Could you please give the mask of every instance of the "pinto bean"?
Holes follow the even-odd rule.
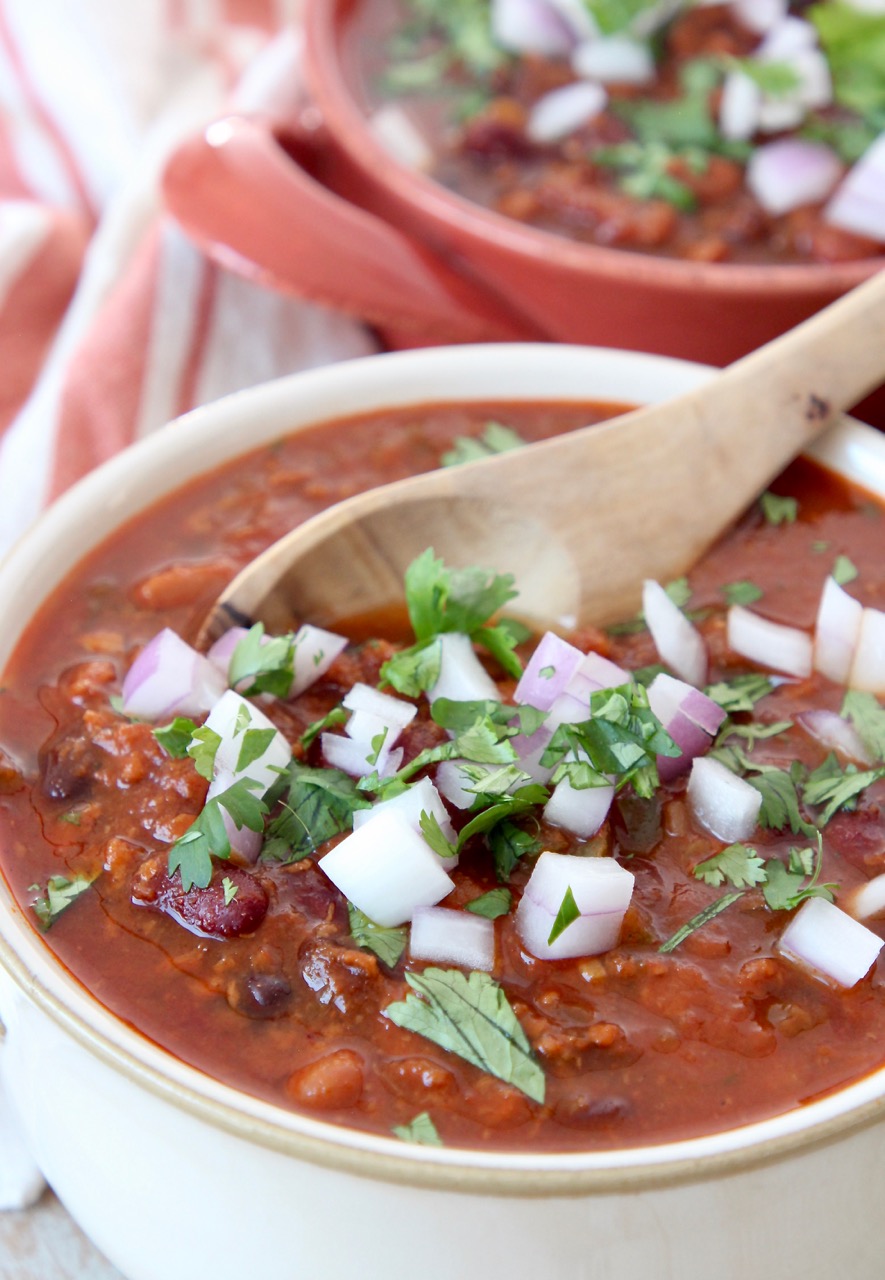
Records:
[[[316,1110],[337,1110],[354,1106],[359,1101],[363,1088],[363,1062],[359,1054],[350,1049],[339,1049],[322,1057],[292,1073],[286,1084],[286,1092],[294,1104]]]

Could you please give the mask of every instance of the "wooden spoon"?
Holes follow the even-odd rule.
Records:
[[[885,269],[801,325],[734,364],[689,394],[627,413],[607,422],[478,462],[431,472],[368,491],[322,512],[271,546],[235,578],[208,616],[201,638],[211,641],[234,623],[263,620],[270,631],[289,628],[295,618],[327,626],[401,602],[404,569],[428,545],[453,568],[473,564],[516,575],[518,613],[537,624],[566,627],[582,620],[604,625],[635,612],[646,577],[665,582],[684,573],[802,448],[885,378]]]

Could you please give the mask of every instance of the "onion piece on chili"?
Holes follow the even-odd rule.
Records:
[[[726,713],[722,708],[704,693],[688,684],[662,672],[657,675],[648,687],[649,706],[683,754],[678,757],[657,756],[657,766],[661,781],[667,781],[685,771],[694,758],[708,751]]]
[[[596,834],[608,815],[614,796],[614,785],[610,782],[596,786],[576,789],[565,776],[556,785],[544,808],[544,817],[547,822],[570,831],[585,840]]]
[[[746,179],[748,188],[767,212],[774,216],[782,215],[802,206],[821,202],[833,191],[842,173],[842,163],[834,151],[823,143],[799,138],[783,138],[758,147],[751,156],[747,166]]]
[[[874,761],[853,724],[834,711],[821,708],[800,712],[796,717],[796,722],[812,737],[829,750],[834,750],[852,760],[867,766],[873,765]]]
[[[468,762],[456,760],[446,760],[438,764],[434,775],[437,788],[440,794],[458,809],[465,810],[470,808],[477,798],[477,791],[468,789],[474,785],[465,771]],[[492,773],[492,766],[470,765],[471,770],[481,770]]]
[[[226,684],[218,669],[170,628],[163,628],[145,646],[130,667],[123,681],[121,706],[126,715],[152,721],[162,720],[177,714],[189,716],[200,715],[210,710],[225,691]]]
[[[320,739],[321,750],[327,764],[354,777],[360,777],[375,772],[381,777],[387,777],[395,773],[400,767],[404,754],[402,748],[393,748],[385,742],[377,746],[342,735],[331,733],[322,733]]]
[[[852,987],[868,973],[883,946],[883,941],[879,936],[834,904],[818,896],[805,901],[781,935],[777,946],[781,954],[827,981],[848,988]]]
[[[543,0],[491,0],[491,34],[496,43],[510,52],[553,57],[567,55],[573,47],[576,37],[571,25],[555,6]]]
[[[813,655],[814,668],[838,684],[847,684],[850,673],[859,634],[863,611],[861,603],[845,591],[832,576],[828,576],[822,591],[815,624]]]
[[[697,820],[716,837],[727,844],[748,839],[755,830],[762,801],[761,793],[748,782],[733,773],[719,761],[700,755],[692,763],[687,790],[687,798]]]
[[[294,673],[289,697],[294,698],[303,692],[324,675],[347,646],[348,642],[346,637],[309,624],[303,624],[294,636]]]
[[[727,643],[731,650],[766,668],[803,678],[812,673],[812,639],[805,631],[768,620],[739,605],[731,605],[727,617]]]
[[[268,717],[252,703],[233,690],[227,689],[215,704],[206,720],[206,727],[218,734],[220,739],[215,756],[214,771],[216,775],[228,775],[233,782],[247,776],[259,783],[260,793],[266,791],[278,778],[280,770],[288,766],[292,753],[289,742]],[[251,730],[272,734],[260,755],[241,765],[243,749],[248,745],[247,735]]]
[[[723,138],[732,141],[745,141],[750,139],[757,130],[762,96],[761,89],[751,77],[740,71],[731,71],[725,76],[719,106],[719,125]]]
[[[255,831],[245,825],[238,828],[232,816],[224,806],[220,805],[219,810],[232,852],[244,861],[254,865],[260,854],[264,839],[263,833]],[[207,802],[233,785],[237,778],[227,771],[217,771],[211,781],[206,798]]]
[[[643,589],[643,608],[645,620],[662,661],[667,665],[681,678],[691,684],[698,686],[704,683],[707,669],[707,654],[703,639],[697,630],[660,584],[652,580],[646,580]]]
[[[555,633],[548,631],[542,636],[527,663],[514,692],[514,701],[520,704],[533,706],[540,710],[546,711],[550,709],[556,697],[565,691],[569,681],[585,657],[582,651]]]
[[[417,907],[412,915],[409,940],[409,950],[413,959],[458,965],[469,970],[493,971],[495,962],[495,935],[493,921],[468,911],[436,906]]]
[[[843,909],[856,919],[861,920],[877,917],[885,913],[885,873],[874,877],[865,883],[855,888],[846,895],[843,905]]]
[[[611,857],[584,857],[546,851],[541,853],[526,885],[516,913],[516,928],[527,950],[539,959],[556,959],[596,955],[611,949],[618,941],[625,914],[632,897],[634,876]],[[550,942],[550,934],[569,890],[579,914]]]
[[[559,141],[575,132],[605,109],[608,99],[607,91],[600,84],[588,80],[570,83],[551,90],[536,101],[531,110],[526,125],[526,135],[533,142],[541,145]]]
[[[454,883],[443,868],[439,858],[402,813],[388,810],[375,815],[321,858],[318,865],[341,892],[373,922],[384,927],[392,927],[405,923],[419,906],[434,906],[454,888]]]
[[[854,656],[848,680],[849,686],[854,689],[880,694],[885,693],[885,612],[872,608],[865,608],[862,614]]]
[[[380,732],[387,732],[387,745],[393,745],[404,728],[411,723],[417,713],[417,708],[414,704],[380,691],[369,685],[358,682],[343,697],[342,704],[351,714],[344,731],[353,739],[370,745]]]
[[[854,234],[885,243],[885,131],[867,149],[850,169],[824,210],[824,220]]]
[[[733,0],[732,9],[744,26],[762,36],[774,27],[786,16],[788,9],[787,0]]]
[[[501,695],[497,685],[485,669],[476,654],[469,636],[459,632],[450,632],[437,637],[441,648],[441,661],[439,677],[427,694],[430,701],[443,697],[456,701],[477,701],[488,700],[501,701]]]
[[[576,74],[601,84],[619,84],[640,85],[650,83],[655,78],[655,63],[652,51],[647,42],[622,35],[612,35],[582,41],[573,52],[571,60],[572,68]]]
[[[396,811],[405,817],[416,832],[421,832],[420,820],[423,812],[435,818],[445,839],[454,846],[457,836],[441,795],[429,777],[424,777],[399,794],[376,803],[371,808],[355,810],[353,818],[353,830],[357,830],[379,813]],[[457,854],[449,858],[441,858],[441,863],[447,870],[458,863]]]
[[[595,651],[589,651],[582,659],[567,684],[566,691],[587,703],[590,693],[606,689],[614,688],[627,683],[631,680],[631,673]]]
[[[428,172],[432,169],[435,158],[432,149],[416,125],[398,104],[388,103],[377,109],[368,121],[372,132],[394,159],[409,168],[421,172]]]

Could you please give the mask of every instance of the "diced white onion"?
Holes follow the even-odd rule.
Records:
[[[376,771],[380,777],[389,777],[399,769],[403,756],[403,748],[392,748],[386,741],[377,748],[363,741],[357,741],[347,736],[324,732],[320,738],[321,749],[327,764],[354,777],[361,777]]]
[[[832,576],[828,576],[823,587],[816,620],[813,651],[814,668],[836,683],[843,684],[847,683],[855,653],[863,612],[862,604],[846,592]]]
[[[557,696],[565,691],[568,682],[584,657],[582,651],[555,633],[548,631],[541,638],[527,663],[514,691],[514,701],[522,705],[530,705],[545,711],[549,710]]]
[[[860,736],[853,725],[836,712],[824,709],[813,709],[799,713],[796,717],[796,722],[817,741],[828,749],[837,751],[852,760],[869,766],[873,761]]]
[[[885,874],[880,874],[852,890],[846,897],[842,907],[853,917],[860,920],[875,918],[885,913]]]
[[[458,631],[440,635],[441,660],[439,677],[427,695],[431,702],[442,697],[456,701],[501,700],[501,695],[494,681],[482,665],[474,650],[469,636]]]
[[[854,689],[885,695],[885,612],[871,608],[865,608],[862,613],[854,657],[848,680],[849,686]]]
[[[696,818],[712,834],[725,843],[747,840],[755,830],[762,799],[760,792],[749,783],[732,772],[717,760],[700,755],[693,761],[687,789],[688,800]]]
[[[232,816],[224,806],[220,805],[219,810],[229,841],[232,852],[248,863],[256,863],[263,844],[263,833],[255,831],[244,825],[239,829]],[[223,771],[216,772],[208,789],[206,798],[207,802],[230,787],[236,780],[233,775]]]
[[[540,855],[517,908],[516,927],[526,949],[537,958],[549,960],[595,955],[611,949],[618,941],[624,917],[632,896],[634,876],[612,858],[583,857],[546,851]],[[580,915],[550,944],[548,939],[568,888],[571,892]]]
[[[495,961],[495,937],[493,921],[468,911],[443,907],[430,906],[416,908],[412,916],[409,941],[411,958],[457,965],[469,970],[493,971]]]
[[[719,127],[724,138],[733,141],[745,141],[751,138],[757,130],[762,99],[761,89],[753,79],[741,71],[731,71],[726,75],[721,93],[719,109]]]
[[[442,796],[457,808],[462,810],[469,809],[477,797],[476,791],[469,789],[474,785],[465,772],[465,761],[447,760],[438,764],[434,775],[437,788]],[[485,766],[471,766],[477,768],[485,768]]]
[[[817,48],[818,40],[816,28],[808,21],[786,13],[782,18],[770,27],[764,39],[756,50],[756,56],[765,61],[792,61],[794,55]]]
[[[454,885],[437,856],[401,813],[389,811],[375,815],[320,859],[318,865],[342,893],[374,922],[385,927],[397,926],[409,920],[417,907],[435,905],[451,891]]]
[[[825,220],[854,234],[885,242],[885,133],[882,133],[850,169],[824,211]]]
[[[415,123],[398,104],[387,103],[374,112],[369,121],[372,132],[395,160],[416,171],[429,172],[435,161],[433,151]]]
[[[730,649],[763,667],[803,678],[808,676],[812,669],[812,641],[809,635],[798,629],[773,622],[738,605],[729,607],[727,619],[727,642]]]
[[[706,648],[700,634],[679,608],[670,598],[660,584],[652,580],[646,580],[643,589],[643,609],[646,622],[661,660],[667,665],[682,679],[696,686],[703,684],[707,669],[707,657]]]
[[[556,8],[542,0],[491,0],[491,30],[493,38],[501,47],[511,52],[534,54],[549,57],[566,56],[574,45],[575,37],[570,25]]]
[[[749,189],[766,211],[775,217],[805,205],[819,203],[829,195],[841,176],[842,164],[835,152],[825,144],[798,138],[785,138],[764,145],[754,151],[747,165],[746,180]]]
[[[572,35],[574,40],[588,39],[600,34],[598,25],[590,7],[586,4],[586,0],[548,0],[549,7],[563,19]]]
[[[769,31],[779,23],[787,14],[787,0],[733,0],[732,8],[741,22],[752,31],[762,35]]]
[[[838,907],[822,898],[816,897],[807,900],[786,927],[778,943],[781,954],[827,980],[847,988],[852,987],[865,976],[875,962],[884,942],[880,937]]]
[[[370,744],[380,731],[387,731],[387,745],[393,745],[402,731],[416,716],[417,708],[414,704],[382,692],[364,683],[355,683],[342,700],[342,705],[352,713],[344,729],[354,740]]]
[[[607,93],[601,85],[590,81],[581,81],[568,84],[549,91],[536,101],[531,110],[526,125],[526,134],[531,141],[540,145],[559,141],[577,131],[602,111],[607,104]]]
[[[309,624],[303,624],[294,636],[293,680],[289,696],[294,698],[304,691],[324,675],[347,646],[347,638]]]
[[[567,829],[583,839],[588,839],[599,830],[608,814],[614,795],[614,786],[610,784],[579,789],[572,786],[568,778],[564,777],[556,785],[544,808],[544,819],[553,825]]]
[[[424,777],[402,792],[386,800],[380,801],[368,809],[356,810],[353,817],[353,829],[357,830],[378,813],[394,811],[403,815],[413,828],[420,833],[420,821],[422,813],[427,813],[436,819],[443,835],[453,845],[457,838],[453,825],[440,793],[428,777]],[[457,856],[440,859],[442,865],[448,870],[458,862]]]
[[[175,715],[194,716],[207,712],[222,695],[225,689],[225,681],[217,667],[169,628],[162,628],[144,648],[132,664],[123,681],[121,706],[127,715],[151,721],[163,720]]]
[[[220,736],[220,742],[216,753],[214,768],[216,774],[228,776],[234,781],[247,776],[259,783],[258,795],[267,790],[278,778],[280,771],[288,766],[292,754],[290,744],[269,718],[254,705],[233,690],[228,689],[216,703],[206,721],[206,726]],[[240,769],[239,764],[246,733],[251,730],[273,730],[273,736],[262,754]]]
[[[642,85],[650,82],[655,77],[655,63],[652,51],[647,42],[620,35],[611,35],[583,41],[577,46],[572,55],[572,68],[576,74],[601,84],[621,84]]]

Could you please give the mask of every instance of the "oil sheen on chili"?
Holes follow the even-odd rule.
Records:
[[[122,680],[139,652],[163,626],[190,640],[211,600],[239,567],[290,526],[359,489],[432,467],[463,438],[531,440],[612,414],[613,406],[516,406],[503,403],[459,410],[434,406],[313,427],[207,475],[134,519],[76,569],[30,624],[4,676],[0,706],[0,850],[4,876],[54,953],[103,1005],[187,1063],[253,1095],[336,1123],[453,1145],[524,1149],[601,1149],[666,1141],[728,1128],[802,1105],[872,1071],[885,1057],[885,998],[881,958],[850,988],[828,980],[782,953],[778,942],[813,882],[839,905],[885,869],[881,755],[862,765],[835,754],[802,726],[807,713],[842,711],[846,690],[815,672],[804,679],[773,674],[729,648],[725,617],[735,600],[772,622],[812,632],[823,584],[831,572],[867,608],[885,604],[882,511],[871,499],[807,461],[796,463],[685,582],[666,585],[702,639],[709,661],[705,686],[731,707],[712,749],[746,777],[767,779],[785,802],[742,843],[744,866],[789,869],[791,893],[766,893],[765,875],[733,879],[695,874],[728,845],[700,822],[686,796],[686,772],[651,787],[621,784],[599,832],[583,840],[545,818],[543,803],[501,810],[503,823],[481,822],[462,848],[443,907],[462,912],[479,899],[493,903],[494,965],[484,974],[411,958],[407,924],[375,940],[318,863],[350,833],[316,826],[316,806],[302,810],[297,850],[270,840],[254,861],[214,858],[210,885],[185,890],[169,855],[203,810],[208,785],[191,755],[174,753],[147,724],[119,711]],[[553,961],[532,955],[518,929],[515,910],[541,850],[615,860],[634,875],[634,891],[614,945],[599,954]],[[528,1089],[390,1016],[389,1009],[424,998],[407,982],[433,969],[460,991],[477,982],[508,1008],[539,1086]],[[323,771],[322,733],[303,735],[332,712],[324,732],[343,734],[337,709],[355,683],[378,686],[382,665],[414,640],[397,627],[390,635],[357,635],[321,678],[295,699],[260,697],[260,708],[293,745],[295,765]],[[645,689],[661,659],[641,615],[608,632],[583,630],[568,641],[626,668]],[[403,770],[422,752],[443,754],[455,731],[436,722],[423,695],[400,741]],[[833,803],[811,803],[806,780],[830,758],[838,770]],[[511,705],[517,678],[480,646],[482,663]],[[475,813],[448,805],[456,831]],[[698,915],[728,893],[733,900],[698,924]],[[351,776],[346,782],[365,802],[377,797]],[[525,663],[536,641],[520,639],[516,652]]]

